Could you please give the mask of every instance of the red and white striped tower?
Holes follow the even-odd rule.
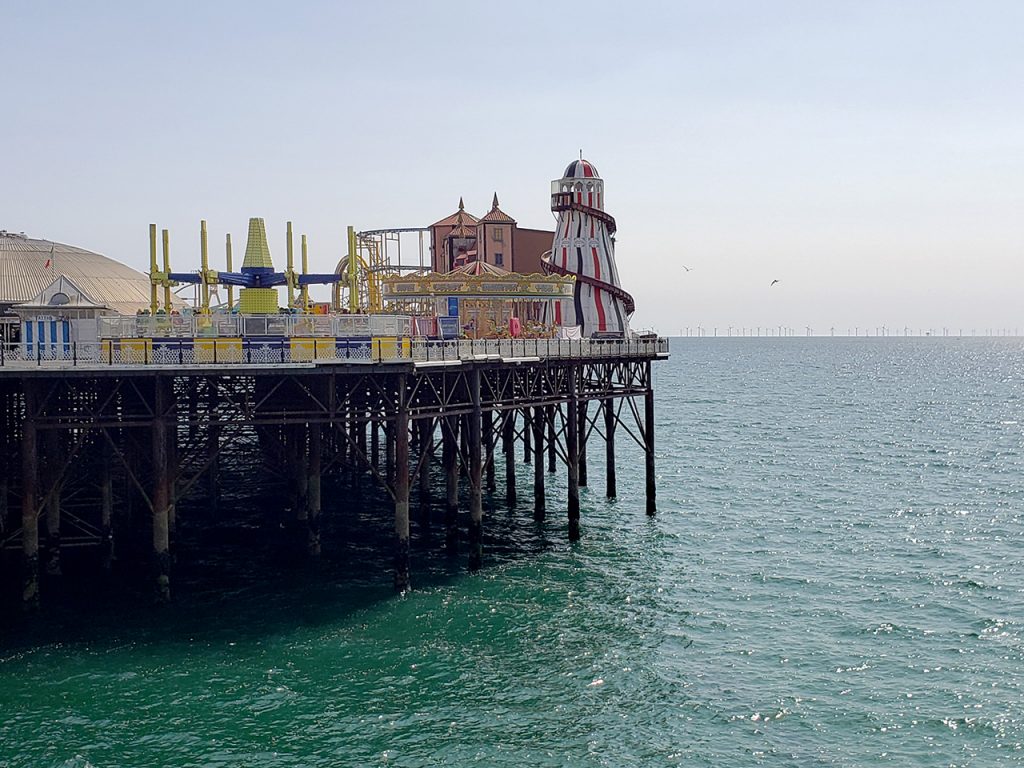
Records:
[[[603,182],[592,164],[581,158],[570,163],[561,179],[551,182],[551,209],[559,215],[551,253],[545,255],[544,265],[548,272],[577,277],[573,304],[566,301],[555,303],[555,323],[562,326],[580,325],[583,337],[590,337],[596,334],[628,334],[628,320],[635,307],[632,297],[621,288],[614,256],[615,219],[605,212]]]

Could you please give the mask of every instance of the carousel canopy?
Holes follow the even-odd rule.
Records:
[[[422,273],[384,278],[384,299],[389,300],[410,300],[451,296],[469,298],[492,299],[523,299],[534,300],[572,298],[574,294],[575,278],[570,276],[513,273],[482,261],[473,261],[445,273]]]

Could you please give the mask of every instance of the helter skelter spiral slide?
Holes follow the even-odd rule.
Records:
[[[544,254],[542,261],[545,272],[575,276],[576,282],[574,301],[557,302],[555,306],[555,323],[561,326],[580,326],[582,336],[624,336],[629,334],[628,320],[635,308],[633,297],[621,288],[614,256],[615,219],[604,211],[604,185],[592,163],[581,158],[570,163],[561,179],[551,182],[551,210],[559,215],[552,250]]]

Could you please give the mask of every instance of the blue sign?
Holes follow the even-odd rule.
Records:
[[[459,317],[459,299],[456,297],[448,297],[448,315],[454,317]]]

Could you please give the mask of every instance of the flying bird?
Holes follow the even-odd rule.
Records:
[[[679,265],[687,272],[692,271],[692,268],[685,265]]]
[[[775,285],[776,283],[781,282],[777,279],[775,279],[771,282],[770,287]]]

